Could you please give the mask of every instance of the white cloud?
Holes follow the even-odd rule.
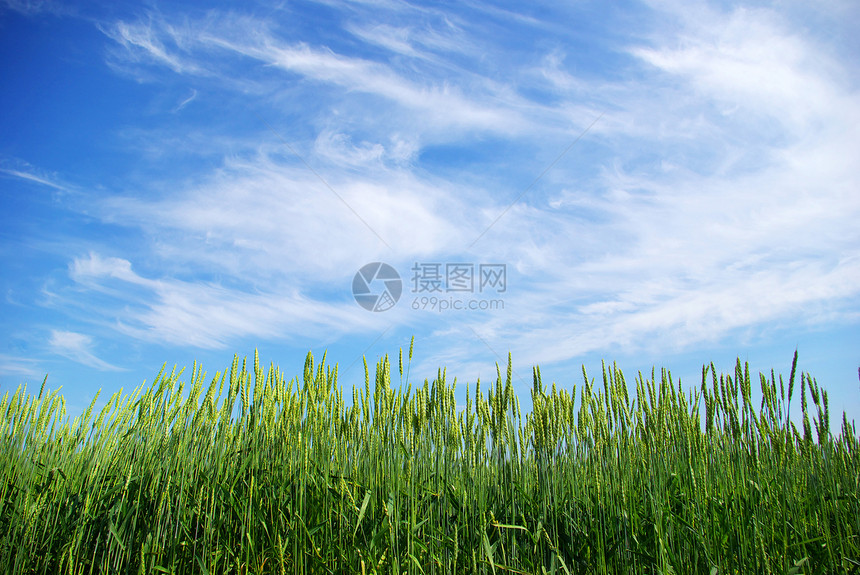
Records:
[[[90,336],[76,332],[56,330],[51,330],[51,336],[48,342],[53,352],[63,356],[76,362],[96,369],[100,371],[122,371],[122,368],[114,366],[98,358],[92,351],[93,342]]]
[[[510,58],[496,43],[459,27],[382,24],[370,18],[350,20],[345,29],[372,48],[350,53],[284,34],[269,21],[214,16],[179,28],[159,19],[113,27],[111,36],[129,52],[185,75],[213,69],[212,81],[232,91],[247,77],[227,79],[225,60],[251,62],[272,73],[265,81],[274,100],[296,98],[301,113],[284,121],[299,122],[298,162],[277,143],[248,152],[247,135],[235,155],[229,137],[220,143],[230,152],[219,168],[162,194],[130,189],[101,203],[99,215],[111,223],[140,228],[149,240],[159,270],[138,276],[127,259],[92,256],[76,261],[70,272],[79,284],[105,291],[113,280],[145,290],[130,310],[114,309],[126,334],[208,347],[226,346],[236,336],[283,337],[313,329],[338,334],[365,333],[375,325],[339,289],[364,262],[382,260],[402,265],[413,259],[459,259],[508,262],[512,276],[505,314],[414,320],[401,313],[390,320],[456,335],[452,349],[440,349],[436,359],[467,361],[479,349],[512,350],[526,362],[561,361],[614,346],[683,348],[761,325],[820,324],[848,312],[858,291],[860,179],[851,151],[859,148],[860,101],[845,63],[775,9],[721,9],[667,2],[655,5],[655,29],[636,31],[637,39],[613,47],[629,73],[576,73],[583,60],[563,50],[565,37],[546,43],[530,61]],[[591,132],[496,224],[470,253],[466,247],[596,115],[594,109],[607,111]],[[433,146],[458,145],[492,160],[433,163],[425,157]],[[197,275],[224,281],[195,282]]]
[[[466,233],[470,233],[468,199],[482,194],[444,181],[422,180],[406,171],[379,166],[372,175],[344,172],[324,173],[325,184],[304,166],[260,156],[250,161],[235,160],[212,177],[162,199],[147,200],[129,196],[108,198],[102,208],[103,218],[139,227],[146,233],[155,221],[159,231],[152,232],[171,241],[159,240],[161,255],[179,268],[216,270],[251,282],[290,281],[290,285],[309,286],[312,282],[344,277],[368,261],[442,251],[465,245]],[[366,163],[359,153],[348,158],[349,163]],[[380,237],[392,248],[384,246]]]
[[[363,142],[357,145],[353,143],[347,134],[324,131],[317,138],[313,149],[318,156],[341,166],[365,166],[376,163],[381,167],[385,166],[380,162],[387,156],[385,147],[379,143]]]
[[[432,122],[438,129],[449,127],[464,129],[477,129],[500,133],[514,133],[524,127],[524,120],[511,103],[504,101],[504,93],[497,91],[486,90],[481,102],[464,94],[458,87],[445,83],[429,83],[422,85],[398,75],[387,66],[367,60],[339,55],[328,49],[316,49],[306,45],[284,45],[273,40],[263,45],[221,44],[240,53],[274,65],[285,70],[296,72],[314,80],[339,86],[346,90],[380,96],[408,111],[414,111],[422,114],[426,122]]]
[[[340,304],[316,300],[286,283],[279,289],[270,284],[266,290],[247,291],[228,288],[218,284],[169,278],[148,279],[134,272],[129,261],[119,258],[104,258],[92,252],[86,258],[75,258],[70,267],[70,277],[81,286],[99,292],[112,294],[118,297],[118,302],[102,301],[86,308],[93,320],[115,321],[115,329],[141,340],[205,348],[224,348],[232,341],[243,337],[266,338],[287,338],[314,334],[322,338],[368,326],[371,319],[350,300]],[[89,338],[85,336],[75,338],[74,334],[57,340],[54,346],[73,348],[73,344],[89,344]],[[131,286],[144,287],[142,291],[132,291]]]
[[[186,54],[194,41],[194,32],[183,26],[169,24],[162,15],[156,12],[150,12],[147,19],[134,22],[118,21],[112,25],[99,27],[104,33],[124,49],[112,53],[118,65],[144,63],[151,63],[165,66],[180,74],[204,74],[206,70]]]
[[[7,8],[28,16],[35,16],[44,13],[56,15],[67,15],[76,11],[76,8],[68,5],[64,3],[51,0],[3,0],[0,4]]]
[[[276,27],[272,21],[229,13],[210,12],[205,19],[185,21],[182,25],[171,24],[161,13],[150,13],[145,20],[134,22],[120,21],[101,30],[122,48],[114,53],[114,65],[127,68],[144,62],[162,65],[180,74],[216,78],[225,87],[245,92],[254,81],[250,77],[236,82],[231,58],[252,58],[271,71],[266,81],[275,92],[290,92],[298,88],[288,88],[274,70],[278,69],[342,91],[347,95],[364,94],[381,98],[373,107],[393,114],[389,119],[376,114],[373,120],[387,126],[405,121],[413,129],[436,134],[477,131],[510,136],[530,129],[530,117],[542,107],[520,97],[510,86],[436,58],[437,50],[461,50],[469,41],[458,28],[446,22],[445,31],[426,30],[414,33],[423,50],[413,49],[409,60],[428,62],[427,70],[366,58],[344,55],[328,47],[286,40],[272,32]],[[351,30],[367,41],[365,29],[353,26]],[[391,27],[382,27],[391,37],[404,34]],[[474,48],[471,58],[483,58],[484,54]],[[244,62],[240,69],[249,70]],[[354,98],[341,98],[347,103]]]
[[[198,94],[197,90],[192,89],[190,95],[181,101],[172,111],[175,113],[180,111],[197,98]]]
[[[0,173],[43,185],[55,189],[63,191],[67,189],[64,185],[56,182],[49,176],[35,173],[26,169],[0,168]]]
[[[395,54],[406,57],[430,61],[445,66],[444,56],[451,54],[475,53],[476,49],[474,43],[464,32],[461,27],[457,26],[447,18],[442,18],[437,26],[429,22],[424,22],[419,25],[405,25],[401,26],[377,22],[348,23],[345,29],[370,45],[376,45],[386,49]]]
[[[847,86],[837,65],[813,41],[785,28],[784,22],[771,12],[739,10],[686,21],[686,27],[631,52],[660,71],[657,77],[647,68],[627,85],[595,85],[611,104],[598,136],[616,154],[599,179],[550,197],[545,208],[538,202],[514,207],[489,234],[485,248],[499,254],[522,275],[511,280],[506,309],[515,313],[461,318],[464,324],[454,339],[470,340],[467,325],[481,331],[484,341],[495,349],[512,349],[521,362],[547,364],[606,350],[680,350],[717,342],[741,330],[794,329],[857,321],[855,301],[860,291],[860,194],[860,176],[850,150],[860,149],[858,93]],[[546,61],[554,89],[578,94],[583,84],[562,71],[560,57]],[[445,355],[449,365],[468,366],[485,344],[476,339]],[[743,114],[723,114],[728,105],[741,107]]]
[[[856,105],[842,90],[839,66],[822,50],[789,29],[773,11],[738,7],[726,15],[707,9],[694,10],[685,17],[687,26],[676,45],[633,49],[633,54],[677,79],[687,82],[694,92],[734,112],[738,109],[747,110],[758,116],[769,116],[792,135],[803,135],[808,129],[818,129],[817,122],[831,118],[835,109]]]
[[[39,363],[38,360],[3,354],[0,354],[0,375],[20,377],[34,377],[45,376],[40,372],[38,367]]]
[[[129,261],[121,258],[112,257],[104,258],[95,253],[91,252],[87,258],[76,258],[70,265],[70,276],[76,281],[82,282],[91,279],[105,277],[110,277],[133,283],[146,285],[148,282],[133,272]]]

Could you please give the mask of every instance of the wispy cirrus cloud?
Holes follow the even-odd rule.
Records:
[[[0,354],[0,375],[9,375],[13,376],[34,378],[45,375],[39,371],[39,361],[35,359],[26,358],[18,356],[4,354]]]
[[[17,168],[6,168],[0,167],[0,173],[5,175],[46,186],[54,189],[64,191],[68,189],[65,185],[54,180],[52,176],[40,173],[31,166]]]
[[[341,138],[336,151],[325,151],[354,168],[357,161],[366,171],[368,162],[378,166],[373,176],[357,174],[354,170],[326,172],[326,182],[336,194],[294,158],[262,157],[232,161],[210,177],[161,198],[130,196],[107,197],[100,205],[100,215],[108,221],[139,227],[142,231],[173,240],[159,242],[162,257],[181,266],[205,266],[253,281],[294,275],[292,282],[306,285],[300,274],[309,273],[308,279],[327,280],[355,267],[355,262],[374,257],[401,258],[407,254],[440,252],[463,246],[472,223],[466,203],[484,193],[438,179],[417,178],[407,170],[389,168],[366,155],[369,149],[361,144],[357,148]],[[369,148],[371,155],[386,155],[384,148]],[[153,222],[157,222],[158,230],[149,230]],[[382,244],[380,236],[393,250]]]
[[[112,365],[97,357],[92,350],[93,344],[93,340],[90,336],[76,332],[59,330],[51,330],[51,336],[48,343],[52,352],[61,355],[78,363],[91,367],[100,371],[123,371],[123,368]]]
[[[687,85],[692,96],[706,98],[726,116],[737,115],[747,118],[770,119],[773,127],[782,129],[780,136],[795,137],[820,129],[818,122],[838,117],[845,108],[856,108],[856,103],[842,77],[845,72],[822,45],[816,46],[802,36],[772,10],[739,7],[724,15],[706,6],[696,10],[681,12],[685,27],[680,44],[633,48],[632,52],[636,57],[660,70],[671,78],[682,79]],[[714,26],[715,18],[721,25]]]
[[[160,12],[150,11],[145,19],[130,22],[121,20],[109,25],[100,26],[101,31],[116,42],[121,51],[112,51],[113,63],[118,66],[124,67],[130,64],[151,64],[164,66],[179,74],[192,74],[196,75],[207,74],[206,69],[194,58],[189,53],[193,47],[195,34],[183,25],[168,22]]]
[[[261,38],[253,43],[210,38],[213,43],[282,70],[297,73],[311,80],[339,87],[347,91],[380,97],[396,105],[400,112],[416,112],[424,116],[425,127],[433,126],[435,130],[450,128],[468,129],[511,134],[523,129],[527,121],[517,109],[516,102],[505,101],[517,98],[500,87],[495,89],[485,78],[481,95],[466,95],[456,86],[443,82],[419,82],[402,76],[383,63],[338,54],[330,49],[312,47],[306,44],[289,44],[273,38]]]
[[[268,84],[271,93],[312,92],[323,96],[322,102],[343,106],[352,114],[342,119],[354,125],[357,119],[356,95],[365,95],[382,99],[362,104],[373,109],[386,108],[392,118],[375,117],[373,122],[359,122],[365,130],[379,123],[385,130],[400,122],[402,130],[435,135],[447,132],[447,138],[472,131],[509,136],[532,131],[535,119],[550,112],[543,105],[522,97],[512,85],[472,71],[471,66],[485,57],[478,46],[470,50],[460,64],[443,60],[438,54],[455,50],[461,53],[470,40],[462,29],[448,22],[444,29],[411,33],[417,39],[410,49],[387,42],[386,48],[408,50],[409,62],[342,54],[332,47],[278,35],[273,21],[230,13],[211,12],[205,19],[185,21],[182,27],[171,25],[158,12],[139,22],[120,22],[104,27],[104,33],[118,43],[114,58],[118,65],[134,66],[144,61],[162,65],[179,74],[214,77],[236,91],[246,91],[252,83]],[[344,26],[364,42],[371,42],[366,28],[370,23],[355,24],[347,20]],[[292,85],[284,74],[295,74],[307,81],[329,87],[323,94],[312,86]],[[259,63],[250,74],[246,64],[237,68],[237,63],[249,60]],[[393,36],[402,35],[404,30],[383,26],[385,32]],[[244,69],[247,79],[237,83],[233,72]],[[546,124],[555,125],[557,117]],[[416,69],[415,62],[425,62]]]
[[[266,120],[220,139],[205,137],[207,126],[190,126],[194,136],[161,148],[158,129],[147,132],[152,150],[175,148],[210,159],[215,166],[194,175],[126,189],[99,200],[92,212],[105,223],[135,230],[145,239],[145,251],[113,259],[96,255],[77,258],[70,271],[75,287],[115,297],[133,285],[136,295],[107,309],[127,336],[220,348],[241,337],[289,337],[297,333],[366,334],[380,327],[349,300],[348,283],[359,265],[384,259],[406,270],[413,259],[508,262],[512,277],[506,313],[450,317],[390,315],[390,321],[448,337],[456,344],[432,350],[438,361],[464,362],[487,349],[512,350],[525,362],[563,362],[593,351],[654,346],[677,350],[766,325],[819,324],[857,316],[850,302],[858,293],[858,173],[849,150],[860,149],[858,92],[847,60],[774,9],[653,2],[648,27],[614,35],[605,62],[617,67],[599,75],[561,28],[527,15],[493,12],[494,25],[540,26],[548,35],[529,50],[505,46],[460,15],[391,23],[355,5],[333,12],[347,39],[321,38],[264,18],[211,12],[198,20],[159,14],[103,26],[116,46],[110,60],[117,66],[149,66],[154,77],[206,78],[208,101],[221,97],[239,114],[235,96],[248,88],[247,102]],[[501,218],[472,250],[465,248],[602,112],[606,112],[590,132]]]
[[[52,0],[2,0],[0,6],[28,16],[33,16],[45,13],[56,15],[68,15],[75,12],[75,8],[65,3],[59,2]]]
[[[322,302],[302,293],[300,289],[287,285],[275,292],[270,285],[267,289],[238,289],[213,282],[185,281],[172,277],[153,279],[138,275],[128,260],[91,253],[84,257],[76,258],[70,266],[69,276],[78,286],[113,297],[88,308],[88,312],[105,323],[115,322],[115,329],[138,340],[166,343],[210,349],[221,349],[240,338],[285,338],[316,333],[319,338],[328,338],[337,333],[346,333],[367,325],[371,319],[351,301],[336,302]],[[62,342],[86,344],[90,340],[61,335],[55,347],[62,350]],[[123,294],[135,293],[136,298],[132,304]]]
[[[548,202],[567,216],[570,228],[549,231],[545,240],[519,250],[556,298],[528,297],[510,303],[527,309],[522,315],[482,324],[494,346],[515,340],[532,361],[545,363],[611,347],[672,349],[719,340],[741,328],[857,320],[850,304],[860,289],[860,236],[854,223],[860,215],[860,198],[850,191],[860,186],[860,176],[848,151],[860,145],[856,127],[860,104],[857,91],[845,83],[836,63],[812,41],[788,29],[772,12],[738,9],[687,22],[676,35],[630,50],[642,63],[658,68],[660,76],[631,81],[630,85],[600,86],[613,99],[602,137],[626,150],[641,150],[646,141],[657,150],[652,154],[619,153],[592,190],[567,188]],[[515,235],[527,233],[515,220],[530,210],[513,210],[508,222],[515,230],[506,240],[497,232],[493,238],[509,245]],[[530,212],[534,222],[562,221],[536,209]],[[558,88],[581,89],[581,85],[549,75]],[[774,83],[756,88],[760,78],[770,78]]]
[[[461,30],[446,21],[447,26],[441,32],[429,25],[419,26],[398,26],[385,23],[349,23],[344,28],[368,44],[379,46],[394,54],[406,57],[432,61],[440,64],[445,61],[436,55],[436,51],[462,53],[470,48],[470,40]]]
[[[192,89],[190,95],[177,104],[177,106],[171,110],[175,113],[178,112],[184,108],[192,102],[197,98],[198,94],[197,90]]]

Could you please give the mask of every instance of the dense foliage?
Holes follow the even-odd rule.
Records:
[[[93,402],[83,415],[69,422],[60,393],[18,391],[0,402],[0,569],[5,573],[544,573],[843,573],[860,571],[860,462],[856,430],[843,414],[840,435],[831,435],[827,393],[805,372],[796,378],[796,353],[787,385],[772,373],[759,375],[754,398],[749,370],[738,361],[734,375],[717,375],[713,365],[703,367],[701,387],[684,392],[666,369],[628,384],[617,366],[604,367],[601,382],[584,376],[579,392],[545,388],[535,367],[531,413],[522,414],[511,380],[511,365],[484,393],[479,383],[467,389],[465,406],[458,407],[444,372],[414,388],[409,378],[410,347],[405,374],[401,351],[397,389],[393,389],[389,357],[379,360],[373,379],[365,362],[365,386],[347,403],[337,382],[337,370],[307,357],[303,377],[289,380],[275,367],[264,370],[255,356],[252,370],[235,358],[231,369],[210,380],[196,364],[186,385],[180,372],[164,373],[127,396],[118,391],[96,415]],[[788,416],[791,400],[802,402],[796,426]]]

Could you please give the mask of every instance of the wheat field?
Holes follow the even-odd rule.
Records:
[[[583,370],[581,383],[570,390],[545,385],[534,367],[531,412],[523,414],[511,380],[511,361],[490,385],[479,382],[466,386],[464,406],[457,407],[457,381],[449,382],[444,370],[418,384],[410,380],[411,348],[396,359],[382,358],[347,401],[336,368],[308,355],[301,377],[288,378],[279,368],[235,358],[230,368],[209,378],[195,363],[187,380],[174,368],[127,394],[118,392],[96,413],[97,396],[82,416],[69,420],[61,393],[20,388],[0,401],[0,571],[10,574],[481,573],[711,573],[860,573],[860,460],[855,426],[842,413],[840,434],[832,435],[827,392],[807,373],[798,374],[796,352],[787,381],[773,373],[754,376],[738,361],[733,374],[718,374],[712,364],[703,367],[701,385],[684,390],[664,368],[628,381],[616,365],[606,366],[595,380]],[[797,424],[787,416],[794,404]]]

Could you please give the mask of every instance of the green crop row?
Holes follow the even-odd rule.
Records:
[[[62,395],[42,389],[35,396],[22,389],[0,401],[0,571],[11,574],[290,573],[860,573],[860,460],[856,430],[843,413],[840,435],[832,435],[827,393],[805,372],[796,377],[797,353],[787,383],[772,373],[758,375],[754,402],[750,370],[738,361],[734,375],[718,375],[712,365],[703,367],[701,387],[684,391],[666,370],[638,376],[630,385],[616,366],[605,366],[598,382],[587,377],[570,391],[546,387],[535,367],[531,413],[523,414],[511,380],[511,365],[488,387],[467,386],[465,408],[456,406],[456,380],[449,384],[444,371],[416,386],[409,380],[410,347],[405,368],[401,349],[393,389],[390,358],[381,359],[372,375],[365,362],[365,384],[346,401],[334,368],[308,355],[302,376],[288,380],[278,368],[238,362],[210,380],[195,363],[187,384],[174,369],[128,395],[118,392],[95,414],[96,398],[83,415],[69,422]],[[789,417],[790,403],[802,402],[797,426]]]

